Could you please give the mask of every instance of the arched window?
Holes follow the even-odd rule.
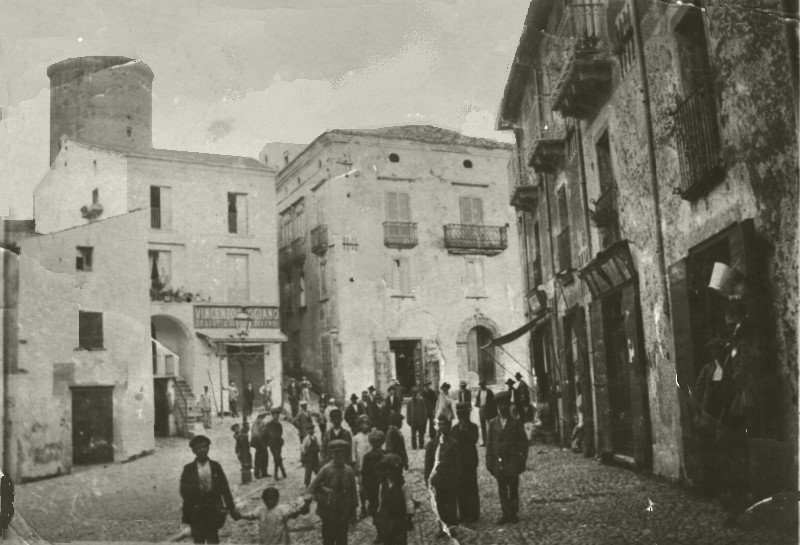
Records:
[[[468,351],[468,371],[476,373],[479,379],[489,384],[495,383],[495,374],[494,347],[489,347],[484,349],[480,349],[493,339],[491,332],[483,326],[477,326],[470,330],[467,337]]]

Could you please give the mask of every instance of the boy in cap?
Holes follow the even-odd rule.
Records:
[[[283,429],[279,419],[281,412],[281,408],[275,407],[272,410],[272,420],[266,424],[266,429],[268,436],[268,447],[273,457],[274,471],[274,479],[279,481],[279,470],[282,472],[284,480],[288,476],[282,462],[282,447],[284,443],[282,436]]]
[[[458,443],[461,460],[458,471],[457,501],[460,520],[465,523],[477,522],[480,515],[480,506],[478,484],[478,456],[477,445],[479,434],[478,426],[470,421],[470,414],[473,407],[468,403],[457,403],[457,410],[458,422],[451,431],[454,440]]]
[[[334,440],[342,440],[348,443],[348,451],[346,455],[346,463],[352,466],[352,443],[353,441],[352,434],[341,426],[343,420],[342,415],[342,410],[335,408],[330,412],[331,428],[323,435],[322,444],[323,463],[327,463],[332,459],[331,454],[328,449],[329,444]]]
[[[381,461],[383,476],[378,490],[379,506],[375,516],[375,521],[378,532],[378,539],[385,545],[407,545],[407,532],[413,528],[414,503],[403,477],[403,462],[396,454],[386,454]]]
[[[220,464],[208,457],[211,440],[205,436],[197,435],[188,443],[195,456],[195,460],[184,466],[180,481],[180,494],[183,500],[182,515],[182,523],[190,526],[193,543],[219,543],[218,530],[224,526],[226,512],[229,512],[234,520],[239,520],[241,516],[236,507],[225,475]]]
[[[389,417],[389,427],[386,436],[386,452],[390,454],[396,454],[403,462],[402,466],[405,470],[409,469],[407,452],[404,438],[400,430],[404,418],[402,414],[396,413],[392,413]]]
[[[315,427],[313,423],[307,424],[307,433],[301,445],[301,462],[305,470],[304,486],[308,487],[312,474],[315,475],[320,471],[320,446],[314,433]]]
[[[332,458],[330,462],[324,465],[308,487],[305,494],[307,502],[314,498],[317,503],[317,514],[322,521],[322,540],[325,545],[347,545],[348,539],[348,522],[356,520],[357,493],[354,473],[351,467],[345,463],[351,448],[350,444],[343,440],[333,439],[328,446]]]
[[[514,523],[518,522],[519,496],[518,492],[519,476],[525,469],[528,453],[529,445],[522,423],[510,414],[510,394],[504,391],[496,394],[495,399],[499,414],[489,425],[486,453],[486,468],[498,482],[498,489],[502,511],[502,515],[496,524]]]
[[[367,502],[368,514],[373,517],[373,523],[375,523],[375,517],[378,507],[378,497],[379,485],[382,478],[380,464],[386,453],[382,448],[385,440],[385,434],[379,430],[374,430],[369,435],[369,442],[372,448],[364,457],[361,468],[361,483]]]
[[[344,419],[347,423],[352,433],[356,434],[358,430],[358,418],[364,414],[364,408],[358,403],[359,399],[355,393],[350,396],[351,404],[345,409]]]
[[[360,514],[362,518],[367,516],[366,503],[366,496],[363,488],[362,475],[361,473],[363,464],[363,460],[365,456],[372,448],[369,442],[368,434],[370,427],[369,419],[363,414],[358,420],[359,431],[353,436],[353,447],[352,452],[353,466],[357,480],[361,510]]]
[[[302,500],[291,505],[279,503],[280,497],[279,491],[273,487],[268,487],[262,493],[262,500],[265,504],[254,514],[245,516],[244,520],[259,520],[259,536],[261,545],[290,545],[291,541],[288,526],[288,520],[309,512],[309,504]]]

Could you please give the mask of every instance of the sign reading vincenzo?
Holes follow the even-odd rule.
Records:
[[[195,329],[214,328],[236,328],[234,319],[242,307],[238,306],[218,305],[194,305],[194,325]],[[251,327],[255,329],[279,328],[279,307],[255,306],[249,306],[244,309],[253,320]]]

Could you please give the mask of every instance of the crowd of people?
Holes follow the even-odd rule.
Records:
[[[423,498],[412,499],[405,475],[410,467],[403,421],[410,427],[410,449],[424,449],[424,482],[439,520],[438,537],[454,536],[457,524],[470,525],[480,519],[479,467],[478,444],[486,449],[486,469],[496,479],[502,513],[496,524],[518,523],[519,495],[519,476],[525,469],[529,444],[523,425],[531,398],[520,373],[516,383],[495,394],[483,381],[474,393],[463,380],[453,396],[448,383],[441,383],[438,394],[427,381],[422,388],[410,387],[408,394],[396,380],[387,388],[385,396],[371,385],[359,395],[352,394],[346,407],[340,408],[332,397],[319,396],[319,411],[309,411],[312,385],[306,378],[288,381],[287,394],[291,415],[286,417],[300,437],[299,460],[304,469],[304,493],[293,502],[281,503],[278,488],[268,486],[263,492],[264,507],[257,513],[241,516],[233,503],[224,473],[218,463],[208,459],[210,439],[198,435],[189,443],[197,459],[185,467],[181,482],[181,495],[184,500],[183,519],[196,543],[216,543],[227,512],[234,519],[258,520],[262,544],[289,544],[288,520],[310,510],[310,503],[317,502],[316,512],[322,522],[322,542],[326,545],[346,545],[350,523],[369,516],[376,530],[375,544],[406,544],[417,506]],[[252,468],[255,479],[269,478],[269,456],[273,459],[273,479],[286,478],[282,449],[284,443],[281,407],[270,407],[271,419],[261,412],[251,427],[246,423],[232,425],[236,453],[244,471]],[[470,420],[473,408],[478,409],[479,425]]]

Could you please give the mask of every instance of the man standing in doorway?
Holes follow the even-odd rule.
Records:
[[[491,390],[487,389],[485,381],[479,381],[479,389],[477,393],[475,406],[479,409],[479,415],[482,446],[486,445],[487,422],[491,420],[497,416],[497,411],[494,398],[494,394]]]
[[[497,479],[502,513],[501,518],[497,521],[498,525],[518,522],[519,498],[519,475],[525,471],[529,445],[522,423],[510,414],[510,394],[506,392],[500,392],[495,396],[495,400],[499,414],[489,425],[486,453],[486,469]]]
[[[251,417],[253,406],[255,395],[255,391],[253,388],[252,382],[248,381],[246,387],[244,391],[244,403],[243,412],[247,417]]]
[[[204,386],[204,392],[199,396],[198,405],[201,411],[204,429],[211,429],[211,421],[212,401],[208,386]]]

